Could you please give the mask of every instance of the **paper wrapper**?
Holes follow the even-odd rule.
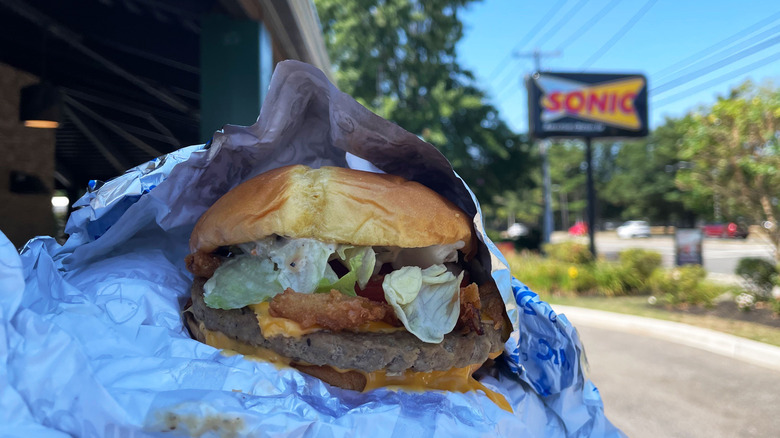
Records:
[[[437,150],[414,135],[373,114],[330,84],[318,69],[291,60],[278,65],[258,121],[250,127],[225,126],[209,144],[187,147],[132,169],[84,195],[67,224],[68,241],[61,247],[52,237],[33,238],[19,254],[0,233],[0,427],[3,433],[24,436],[134,437],[143,436],[399,436],[621,436],[605,417],[599,393],[583,374],[584,353],[574,327],[512,276],[501,254],[484,234],[479,206],[472,193]],[[360,393],[334,388],[298,371],[223,353],[189,338],[180,316],[192,279],[184,266],[189,236],[197,219],[220,196],[239,183],[266,170],[289,164],[328,165],[394,173],[432,188],[471,214],[482,243],[477,257],[490,269],[503,297],[514,330],[496,367],[500,372],[482,378],[482,383],[507,398],[515,412],[502,411],[481,392],[455,393],[442,391],[412,392],[383,389]]]

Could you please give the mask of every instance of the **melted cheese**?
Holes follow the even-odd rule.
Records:
[[[322,330],[320,326],[315,326],[308,328],[302,328],[298,322],[284,318],[274,317],[269,314],[269,309],[270,305],[267,301],[258,304],[250,305],[255,313],[263,336],[267,338],[278,336],[284,336],[297,338],[310,333]]]
[[[416,391],[439,390],[464,393],[479,390],[484,392],[487,397],[503,410],[513,412],[512,407],[502,395],[487,388],[471,376],[482,364],[475,364],[464,368],[455,368],[444,371],[421,372],[407,371],[399,375],[390,375],[384,371],[378,371],[370,373],[360,372],[366,376],[367,382],[364,391],[385,387],[391,389],[395,388]]]
[[[284,318],[271,316],[269,312],[270,303],[266,302],[250,305],[256,315],[263,336],[267,338],[277,336],[284,336],[298,338],[304,335],[326,329],[317,325],[307,328],[302,328],[298,322]],[[386,333],[403,330],[403,327],[396,327],[381,321],[372,321],[364,324],[354,329],[355,332],[363,332]]]
[[[415,391],[438,390],[457,392],[483,391],[489,399],[501,408],[509,412],[513,412],[512,408],[503,396],[489,389],[472,377],[472,373],[482,365],[475,364],[464,368],[456,368],[445,371],[419,372],[407,371],[398,375],[388,375],[386,371],[366,372],[355,370],[365,376],[367,381],[363,392],[383,387]],[[223,350],[223,354],[228,355],[238,353],[243,355],[248,359],[269,362],[278,367],[290,366],[291,360],[265,348],[252,346],[230,338],[222,333],[209,330],[201,323],[199,328],[204,335],[207,344]],[[491,358],[498,356],[501,352],[491,354]],[[336,371],[346,372],[350,370],[341,370]]]
[[[205,343],[216,348],[222,349],[222,355],[229,356],[236,354],[242,354],[248,359],[257,360],[271,363],[278,366],[289,365],[290,360],[285,357],[280,355],[269,349],[250,345],[231,338],[220,332],[206,329],[203,323],[199,323],[199,329],[205,337]]]

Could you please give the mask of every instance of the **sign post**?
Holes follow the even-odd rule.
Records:
[[[595,257],[595,192],[593,179],[591,142],[593,138],[643,137],[648,135],[647,79],[641,74],[594,74],[547,72],[537,72],[526,78],[529,108],[529,132],[534,139],[559,138],[582,138],[585,142],[585,157],[587,165],[587,220],[590,249]]]
[[[703,231],[700,229],[678,229],[675,230],[675,262],[676,266],[682,266],[688,264],[694,264],[703,265],[703,252],[702,248],[703,236]]]

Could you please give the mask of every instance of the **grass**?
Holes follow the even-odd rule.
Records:
[[[588,296],[572,296],[550,295],[540,295],[540,298],[552,304],[556,304],[586,308],[659,319],[683,323],[699,327],[713,330],[757,341],[780,347],[780,330],[760,324],[743,321],[726,319],[707,315],[698,315],[669,311],[661,307],[650,306],[647,302],[647,296],[608,297]]]

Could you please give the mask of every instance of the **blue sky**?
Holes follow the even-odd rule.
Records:
[[[465,26],[464,37],[457,47],[459,63],[474,73],[505,121],[518,132],[527,132],[527,99],[521,84],[522,77],[533,70],[533,59],[512,57],[513,52],[530,52],[537,48],[544,52],[553,52],[562,47],[560,55],[541,59],[542,70],[565,71],[644,73],[648,79],[651,129],[663,123],[665,117],[678,117],[702,105],[707,105],[748,78],[758,82],[770,81],[780,87],[780,44],[766,40],[780,39],[780,0],[527,0],[485,0],[471,5],[459,15]],[[740,32],[744,35],[703,54],[706,49]],[[728,57],[741,58],[716,69],[707,67]],[[633,19],[634,24],[617,39],[616,34]],[[598,16],[602,18],[583,32],[577,32]],[[745,50],[757,44],[764,45],[754,48],[752,54],[746,56]],[[667,88],[666,92],[652,92],[654,87]],[[707,73],[696,73],[704,69],[712,70]],[[686,60],[693,65],[680,64]]]

